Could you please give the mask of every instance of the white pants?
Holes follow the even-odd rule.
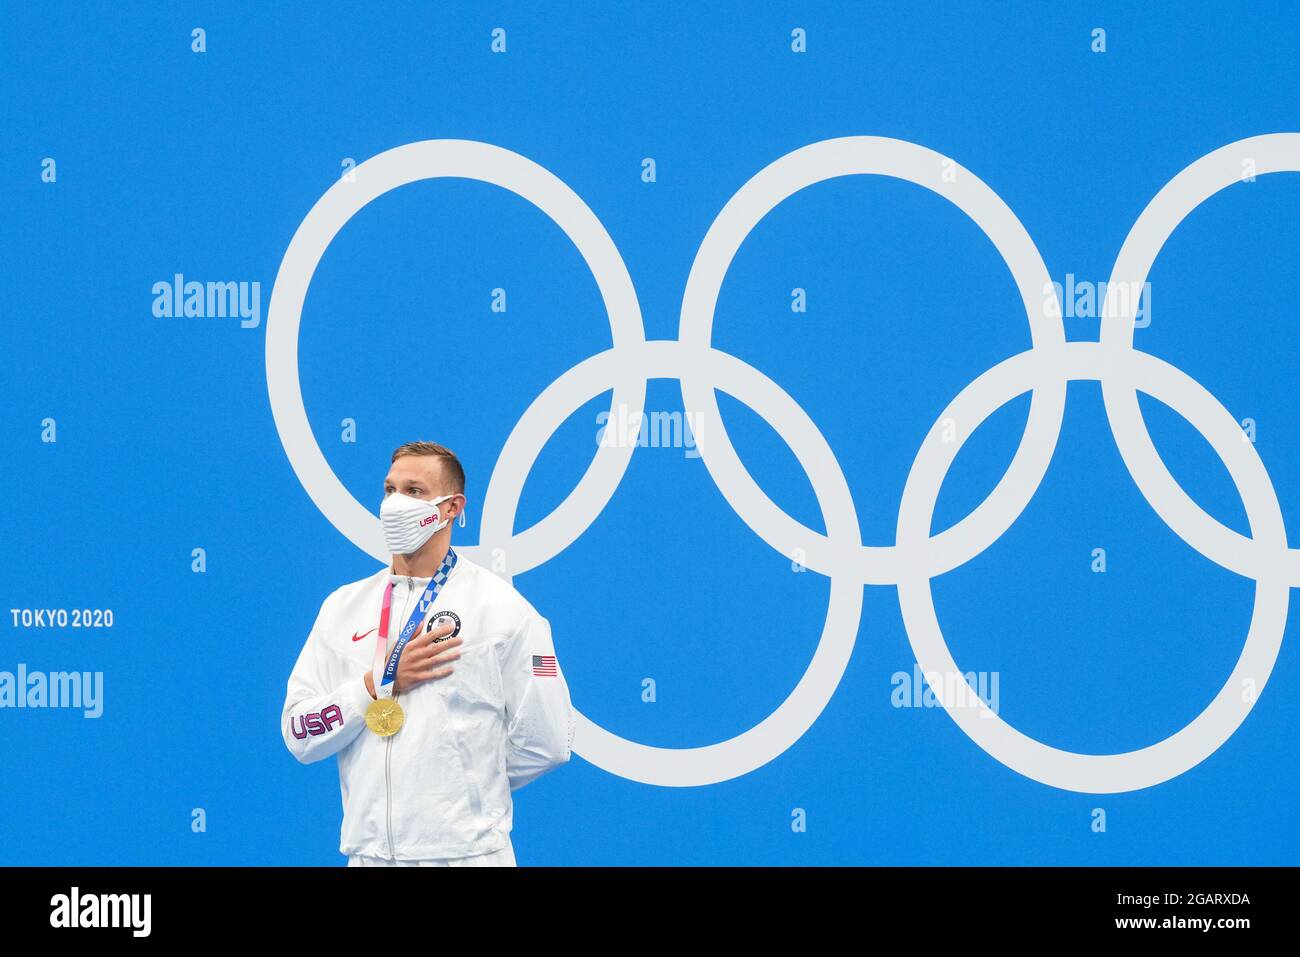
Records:
[[[489,853],[457,858],[429,859],[416,860],[410,859],[395,860],[359,855],[350,855],[348,861],[348,867],[365,866],[507,866],[512,867],[517,866],[511,842],[507,842],[501,849]]]

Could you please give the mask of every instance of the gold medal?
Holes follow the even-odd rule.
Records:
[[[366,711],[365,718],[368,728],[379,736],[386,737],[395,734],[402,726],[404,722],[404,713],[401,707],[393,697],[383,697],[371,702]]]

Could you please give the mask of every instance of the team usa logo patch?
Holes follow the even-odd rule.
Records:
[[[557,675],[556,657],[548,655],[532,655],[532,671],[535,676],[544,677],[552,677]]]
[[[453,624],[453,630],[447,635],[434,639],[435,643],[457,636],[461,629],[461,620],[455,612],[449,611],[440,611],[431,619],[426,628],[426,633],[449,622]]]

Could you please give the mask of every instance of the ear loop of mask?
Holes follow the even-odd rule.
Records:
[[[459,526],[463,528],[466,526],[466,520],[463,506],[459,515],[458,522]],[[456,493],[454,493],[449,495],[441,497],[434,501],[439,502],[454,498]]]
[[[466,526],[466,520],[463,506],[458,518],[458,525],[463,528]],[[454,493],[444,496],[437,500],[439,502],[453,498],[460,493]]]

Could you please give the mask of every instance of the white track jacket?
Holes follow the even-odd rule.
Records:
[[[372,669],[384,590],[393,581],[389,651],[430,579],[394,575],[388,566],[364,579],[340,587],[326,598],[289,678],[281,720],[283,742],[301,763],[312,763],[337,754],[343,809],[340,852],[396,859],[456,858],[490,852],[506,846],[513,823],[512,792],[568,760],[576,724],[568,688],[557,660],[549,624],[510,584],[460,554],[420,631],[450,622],[463,642],[450,675],[425,681],[397,695],[406,719],[398,733],[382,738],[368,729],[363,715],[372,700],[363,678]]]

